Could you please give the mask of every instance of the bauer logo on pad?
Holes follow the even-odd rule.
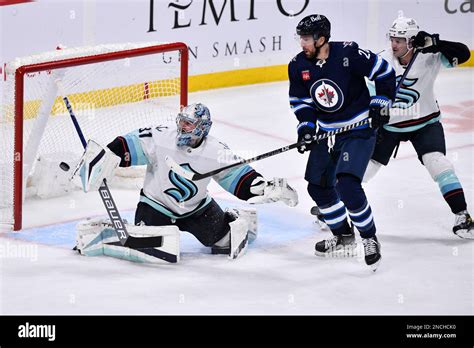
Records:
[[[302,79],[306,81],[309,80],[310,80],[310,74],[309,70],[304,70],[306,71],[302,71]]]

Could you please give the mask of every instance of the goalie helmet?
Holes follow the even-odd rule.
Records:
[[[388,38],[394,37],[395,38],[405,38],[408,44],[410,40],[417,35],[419,31],[419,27],[416,21],[412,18],[404,17],[403,12],[399,10],[399,15],[397,19],[396,18],[389,30],[388,35],[387,33]]]
[[[329,20],[323,15],[317,14],[313,14],[303,18],[298,24],[296,28],[297,35],[312,35],[315,41],[319,39],[322,35],[326,38],[326,42],[329,41],[330,35],[331,26]]]
[[[198,103],[194,103],[183,108],[178,114],[176,119],[177,129],[177,146],[189,146],[194,147],[198,145],[209,133],[212,123],[209,109],[204,104]]]

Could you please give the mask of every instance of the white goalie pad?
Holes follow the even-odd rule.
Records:
[[[258,225],[257,210],[254,208],[233,208],[227,210],[231,210],[239,217],[237,218],[242,219],[246,221],[248,225],[248,234],[249,244],[253,243],[256,238],[257,238],[258,232]]]
[[[248,245],[248,233],[249,229],[247,221],[241,218],[237,218],[234,222],[229,223],[230,229],[230,250],[229,259],[236,259],[242,256],[246,253]]]
[[[76,189],[76,185],[70,180],[70,173],[60,168],[62,162],[71,164],[75,166],[78,162],[79,159],[77,155],[65,152],[63,153],[57,153],[39,156],[36,160],[34,165],[34,169],[31,176],[28,177],[27,186],[27,196],[37,196],[41,198],[46,198],[62,196]]]
[[[275,178],[271,181],[266,181],[263,187],[263,192],[259,195],[251,198],[246,201],[252,204],[259,204],[270,203],[280,201],[291,207],[297,206],[298,202],[298,194],[292,187],[288,185],[286,178]],[[252,191],[252,193],[258,193],[253,191]]]
[[[113,178],[115,170],[119,165],[121,159],[107,148],[102,146],[93,140],[89,140],[86,149],[73,174],[73,179],[77,181],[77,177],[80,177],[80,181],[84,192],[96,190],[100,187],[104,179],[109,180]]]
[[[174,263],[179,262],[180,254],[180,233],[177,226],[141,226],[129,225],[124,221],[130,236],[138,238],[149,237],[163,237],[161,246],[142,249],[134,249],[120,245],[118,237],[109,219],[96,218],[83,221],[78,224],[76,228],[77,234],[76,236],[77,248],[80,254],[87,256],[98,256],[103,255],[140,263],[157,263],[170,262]]]

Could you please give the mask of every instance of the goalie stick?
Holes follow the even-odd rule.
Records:
[[[165,156],[165,162],[170,169],[177,174],[189,180],[197,181],[215,175],[222,171],[245,164],[251,163],[257,161],[283,153],[306,144],[305,141],[300,141],[260,155],[249,159],[242,159],[241,161],[204,173],[195,173],[182,168],[174,159],[169,156]],[[363,125],[370,124],[371,119],[367,119],[360,121],[335,130],[329,131],[323,134],[317,135],[314,136],[312,141],[319,141],[330,137],[353,129]],[[420,51],[416,50],[405,71],[396,87],[395,94],[397,94]]]
[[[99,188],[99,193],[115,231],[122,246],[138,249],[143,252],[163,259],[168,262],[167,257],[163,257],[154,253],[154,247],[161,247],[163,244],[163,237],[159,236],[155,237],[136,237],[130,236],[122,219],[108,187],[106,180],[105,178]],[[68,98],[61,92],[62,97],[78,135],[84,148],[86,148],[87,143],[84,136],[73,110]],[[64,170],[69,169],[69,166],[63,162],[59,166]],[[60,82],[56,81],[59,87]]]

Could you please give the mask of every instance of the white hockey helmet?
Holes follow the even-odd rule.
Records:
[[[199,103],[195,103],[184,107],[178,114],[176,119],[177,131],[177,146],[189,146],[193,147],[199,144],[203,138],[205,138],[209,133],[212,123],[209,109],[203,104]]]
[[[395,19],[387,34],[388,38],[394,37],[395,38],[405,38],[408,44],[410,40],[417,35],[419,31],[419,27],[417,23],[413,18],[409,18],[404,16],[403,11],[399,11],[398,19]]]

